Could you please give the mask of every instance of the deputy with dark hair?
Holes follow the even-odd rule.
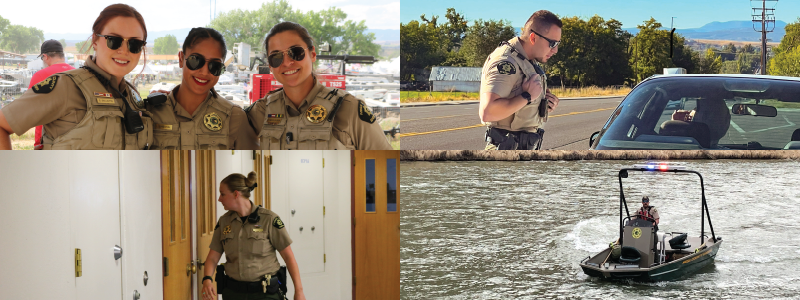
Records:
[[[215,228],[208,255],[204,264],[204,277],[202,281],[202,300],[217,300],[217,291],[222,294],[224,300],[284,299],[284,290],[287,280],[276,256],[276,250],[283,258],[294,286],[294,300],[305,300],[297,263],[290,245],[292,243],[284,224],[278,215],[270,210],[255,205],[249,199],[250,193],[256,186],[256,172],[250,172],[247,177],[237,173],[231,174],[221,181],[219,201],[228,212],[221,216]],[[216,287],[211,277],[223,252],[227,256],[223,274],[217,269]]]
[[[167,101],[162,105],[148,105],[147,110],[153,114],[155,143],[153,149],[177,149],[184,150],[207,149],[234,149],[253,150],[257,149],[256,136],[243,110],[221,96],[213,89],[224,69],[223,61],[227,53],[224,39],[219,32],[211,28],[198,27],[191,30],[183,43],[182,50],[178,53],[179,63],[183,73],[182,82],[167,94]]]
[[[488,56],[482,71],[479,114],[482,120],[488,127],[485,137],[487,142],[486,150],[531,150],[540,148],[544,131],[543,126],[547,119],[548,113],[553,111],[558,105],[559,99],[546,88],[546,77],[540,64],[545,63],[553,55],[557,53],[561,37],[562,23],[556,15],[546,10],[541,10],[534,13],[522,28],[521,35],[503,43]]]
[[[113,4],[105,8],[96,19],[92,27],[91,46],[96,53],[86,60],[84,67],[51,76],[35,85],[15,101],[0,110],[0,149],[11,149],[9,134],[14,133],[20,135],[36,125],[45,125],[42,140],[43,149],[101,149],[105,150],[146,149],[152,144],[152,123],[144,107],[144,102],[133,85],[124,80],[124,76],[131,72],[140,60],[141,52],[145,50],[147,31],[141,14],[132,7],[125,4]]]
[[[393,150],[375,117],[365,103],[345,91],[326,87],[319,82],[313,72],[313,64],[316,60],[314,42],[305,28],[294,22],[283,22],[274,26],[265,38],[265,47],[271,72],[283,88],[254,103],[246,109],[251,126],[258,132],[261,149],[342,150]]]

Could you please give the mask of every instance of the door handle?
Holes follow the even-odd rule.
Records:
[[[123,252],[121,247],[117,245],[115,245],[114,250],[114,256],[115,260],[119,260],[122,256]]]
[[[187,276],[192,275],[190,274],[195,274],[197,270],[197,268],[194,261],[190,261],[187,265]]]
[[[198,259],[197,258],[196,263],[198,270],[199,268],[203,268],[204,266],[204,262],[202,262]]]

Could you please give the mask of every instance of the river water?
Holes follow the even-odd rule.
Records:
[[[619,196],[618,169],[644,162],[630,161],[511,162],[402,162],[401,167],[402,212],[401,221],[401,299],[537,299],[546,298],[579,299],[707,299],[800,298],[800,161],[709,160],[677,162],[704,175],[706,197],[715,234],[724,238],[715,263],[694,274],[676,281],[651,283],[611,282],[585,276],[578,263],[584,258],[602,250],[619,236]],[[647,194],[660,213],[660,230],[686,232],[695,236],[700,234],[700,185],[697,175],[644,174],[636,172],[623,181],[628,206],[632,213],[641,206],[640,197]]]

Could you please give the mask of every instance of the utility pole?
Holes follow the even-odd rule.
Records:
[[[756,32],[761,32],[761,41],[762,45],[760,75],[766,75],[767,59],[767,40],[766,36],[768,32],[773,32],[775,28],[775,23],[774,8],[766,8],[766,1],[773,1],[777,3],[778,0],[760,0],[762,3],[762,7],[752,7],[753,1],[759,2],[759,0],[750,0],[751,2],[753,27]],[[761,23],[761,30],[756,29],[756,23]],[[772,28],[768,29],[770,23],[772,24]]]

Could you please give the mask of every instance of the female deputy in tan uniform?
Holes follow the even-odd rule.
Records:
[[[280,268],[276,253],[276,249],[285,262],[295,288],[294,300],[306,299],[305,298],[297,264],[290,246],[292,242],[283,223],[277,214],[260,206],[256,207],[249,199],[250,193],[256,186],[256,172],[250,172],[247,177],[237,173],[231,174],[221,181],[219,201],[228,212],[219,218],[210,246],[210,250],[205,262],[202,295],[203,300],[217,299],[217,290],[211,277],[222,254],[226,252],[225,275],[217,273],[217,285],[223,285],[222,295],[224,300],[251,299],[285,299],[278,287],[278,272]],[[284,277],[282,284],[286,284]]]
[[[0,149],[11,149],[9,134],[15,133],[21,135],[37,125],[45,125],[42,140],[44,149],[144,149],[152,144],[152,123],[144,108],[144,103],[133,85],[122,78],[134,69],[146,44],[147,32],[143,18],[133,7],[123,4],[113,4],[104,9],[93,24],[91,40],[95,55],[86,60],[84,67],[54,75],[44,80],[27,91],[18,99],[0,110]]]
[[[255,133],[250,125],[244,112],[240,107],[221,97],[213,88],[224,70],[223,60],[226,56],[227,51],[224,39],[220,33],[214,29],[197,27],[191,30],[184,41],[182,50],[178,55],[183,74],[181,84],[175,87],[171,92],[167,92],[167,101],[162,105],[148,105],[147,109],[153,116],[155,141],[154,149],[181,149],[185,150],[204,149],[236,149],[253,150],[258,148]]]
[[[283,22],[274,26],[265,38],[265,47],[271,72],[276,80],[282,84],[283,88],[257,101],[246,109],[250,123],[258,134],[261,149],[354,150],[393,150],[372,112],[364,103],[345,91],[326,87],[318,81],[312,71],[312,66],[316,58],[314,43],[307,30],[297,23]]]

